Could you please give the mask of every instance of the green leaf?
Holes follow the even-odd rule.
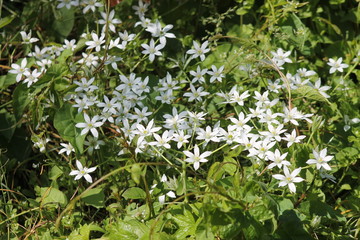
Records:
[[[308,239],[312,239],[311,235],[305,230],[303,224],[298,216],[294,210],[286,210],[279,218],[279,227],[276,232],[282,238],[280,239],[299,240]]]
[[[93,224],[86,224],[82,226],[78,229],[75,230],[70,234],[68,239],[71,240],[89,240],[90,238],[90,232],[92,231],[105,232],[102,228],[97,225]]]
[[[39,189],[41,197],[37,198],[37,201],[42,203],[42,205],[51,206],[57,207],[58,206],[57,204],[54,206],[54,203],[57,203],[61,205],[63,208],[68,202],[68,200],[65,194],[61,191],[55,188],[52,188],[44,187]]]
[[[12,16],[7,16],[5,17],[0,19],[0,29],[6,26],[12,22],[16,17],[16,15],[10,15]]]
[[[225,170],[222,168],[220,163],[218,162],[216,162],[212,164],[208,172],[207,181],[211,183],[214,183],[218,181],[222,176]]]
[[[223,168],[225,171],[226,172],[231,175],[234,175],[235,171],[236,173],[238,163],[237,162],[237,161],[230,157],[225,157],[223,163]]]
[[[55,63],[56,62],[60,64],[65,64],[67,59],[71,56],[73,55],[73,51],[70,49],[65,49],[65,51],[64,49],[59,57],[55,59]]]
[[[322,95],[321,95],[319,91],[310,86],[303,85],[296,89],[292,91],[292,94],[299,97],[302,97],[318,101],[323,102],[328,102],[328,100]]]
[[[33,100],[31,96],[30,95],[30,88],[29,88],[24,84],[19,84],[15,89],[14,93],[13,94],[13,105],[15,116],[17,120],[17,121],[21,119],[24,112],[29,103]]]
[[[15,131],[16,127],[16,123],[15,116],[4,109],[1,109],[0,112],[0,136],[3,136],[6,140],[8,142],[10,141]]]
[[[60,35],[61,37],[66,38],[70,33],[74,25],[74,8],[66,9],[68,8],[62,8],[56,11],[57,15],[57,16],[52,25],[52,29]]]
[[[197,225],[196,221],[192,213],[187,207],[183,207],[182,209],[176,209],[171,212],[174,213],[180,213],[178,214],[174,214],[173,213],[172,218],[177,225],[178,225],[178,229],[174,235],[177,239],[186,239],[188,235],[189,236],[194,236],[196,231]]]
[[[64,174],[64,171],[57,166],[56,165],[52,167],[49,173],[49,179],[53,180],[53,181],[57,179]]]
[[[142,174],[142,169],[140,165],[136,164],[134,164],[131,168],[131,176],[135,183],[138,184],[140,183],[140,178]]]
[[[121,220],[115,223],[109,230],[109,239],[120,239],[133,240],[144,239],[143,237],[149,234],[149,227],[137,220],[133,219],[132,220],[126,221]]]
[[[105,198],[105,195],[102,189],[98,188],[92,188],[94,189],[90,189],[82,198],[82,200],[86,203],[84,204],[90,205],[97,208],[104,208],[105,206],[104,202]]]
[[[72,105],[66,102],[56,113],[54,117],[54,126],[60,135],[63,139],[69,141],[75,149],[77,154],[81,154],[83,151],[83,145],[86,135],[80,135],[81,129],[75,127],[76,123],[82,122],[84,121],[82,113],[78,113],[76,109],[72,107]]]
[[[121,195],[126,199],[144,199],[146,198],[146,194],[144,190],[138,187],[133,187],[128,189]]]

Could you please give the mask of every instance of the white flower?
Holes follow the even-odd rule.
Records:
[[[89,67],[94,66],[95,68],[98,64],[99,57],[92,54],[87,54],[83,52],[82,55],[84,56],[77,62],[81,64],[85,63],[85,65]]]
[[[296,193],[296,187],[294,183],[296,183],[304,181],[304,179],[300,177],[295,177],[300,173],[301,169],[302,168],[299,168],[295,169],[291,174],[286,166],[284,166],[284,175],[278,174],[271,176],[278,180],[280,180],[279,187],[282,187],[288,185],[290,192]]]
[[[142,124],[137,124],[136,127],[138,129],[135,133],[140,135],[138,139],[138,146],[145,138],[145,137],[149,136],[158,131],[162,128],[160,127],[155,127],[154,124],[154,119],[152,119],[145,128]]]
[[[192,58],[195,58],[200,57],[201,61],[204,61],[205,59],[205,53],[209,52],[210,50],[211,49],[207,48],[208,44],[208,41],[206,41],[200,46],[197,42],[193,41],[193,49],[188,50],[186,53],[192,55]]]
[[[202,76],[207,73],[208,70],[206,69],[201,70],[200,66],[197,66],[197,70],[196,72],[194,71],[189,71],[190,75],[194,76],[193,81],[192,79],[192,83],[196,83],[197,81],[201,83],[204,83],[205,81],[204,77]]]
[[[205,89],[202,87],[200,87],[196,89],[192,84],[190,84],[190,88],[191,92],[187,92],[183,95],[186,97],[189,97],[189,102],[191,102],[195,100],[198,101],[202,101],[202,96],[205,96],[210,94],[209,92],[203,91]]]
[[[171,198],[176,198],[176,196],[174,192],[172,191],[170,191],[164,195],[162,195],[158,197],[159,201],[160,204],[164,204],[165,202],[165,197],[167,196]]]
[[[26,44],[30,44],[38,41],[40,39],[36,38],[32,38],[31,36],[32,34],[31,29],[30,31],[27,35],[25,31],[21,31],[20,33],[22,37],[23,42],[21,43]]]
[[[315,150],[313,150],[313,154],[315,159],[311,159],[307,160],[306,164],[316,164],[317,169],[323,168],[327,170],[331,170],[331,167],[329,166],[327,162],[328,162],[334,157],[332,156],[326,156],[327,154],[327,149],[325,148],[319,152]]]
[[[65,7],[68,9],[70,9],[72,5],[73,6],[77,6],[79,5],[79,1],[77,0],[57,0],[60,2],[57,6],[57,8],[60,8],[58,9]]]
[[[34,142],[34,146],[38,148],[39,148],[40,152],[43,153],[45,152],[46,148],[46,143],[50,141],[51,140],[47,138],[45,139],[37,138],[36,142],[35,140]]]
[[[24,58],[19,66],[18,64],[13,64],[11,65],[12,69],[8,71],[10,72],[8,73],[17,74],[16,79],[17,82],[21,81],[21,79],[25,72],[28,72],[29,70],[30,69],[26,68],[27,63],[27,59],[25,58]]]
[[[199,140],[204,140],[205,142],[205,146],[208,142],[212,141],[213,142],[218,142],[220,141],[219,134],[219,128],[214,127],[213,131],[210,126],[206,126],[205,130],[202,128],[198,128],[197,131],[197,135],[196,139]]]
[[[91,84],[94,82],[95,78],[88,79],[90,80],[88,82],[86,78],[80,78],[81,82],[77,81],[74,81],[75,84],[79,86],[75,89],[75,92],[82,92],[80,91],[88,92],[92,92],[99,88],[96,86]]]
[[[165,46],[162,44],[158,44],[160,45],[155,46],[155,43],[153,39],[151,39],[150,44],[141,44],[141,45],[145,50],[142,51],[143,54],[148,55],[149,55],[149,59],[152,63],[153,62],[155,58],[155,54],[156,56],[160,56],[163,54],[159,51]]]
[[[90,8],[93,12],[95,12],[96,7],[101,7],[104,5],[101,3],[97,2],[97,0],[83,0],[83,5],[85,6],[83,10],[84,15]]]
[[[272,59],[278,67],[282,66],[285,62],[292,63],[292,62],[288,57],[291,53],[291,51],[284,52],[283,49],[279,48],[276,53],[272,51],[271,54],[273,55],[273,59]]]
[[[62,154],[62,153],[66,152],[67,155],[70,155],[71,152],[75,152],[75,150],[71,144],[71,143],[68,144],[64,143],[60,143],[61,147],[62,145],[63,147],[59,152],[58,154]]]
[[[29,71],[25,71],[24,75],[26,76],[26,77],[23,82],[26,83],[27,83],[27,87],[30,87],[33,83],[37,82],[39,77],[42,73],[41,72],[37,72],[38,69],[36,69],[31,72]]]
[[[167,44],[166,43],[166,38],[175,38],[175,36],[173,33],[169,33],[167,32],[173,28],[173,25],[167,25],[163,28],[162,29],[161,24],[157,19],[156,23],[151,23],[147,25],[146,31],[150,32],[152,35],[152,37],[159,37],[160,43],[163,45]]]
[[[222,73],[224,69],[224,66],[219,67],[219,69],[214,65],[211,66],[212,70],[213,71],[208,71],[207,74],[209,74],[211,76],[210,81],[210,83],[214,82],[216,80],[220,82],[222,82],[222,78],[224,77],[224,74]]]
[[[93,136],[89,135],[84,142],[84,145],[87,146],[88,146],[87,152],[91,155],[92,155],[93,151],[97,149],[100,149],[100,145],[105,145],[105,142],[102,140],[98,140],[98,138],[94,138]]]
[[[328,86],[321,86],[321,79],[319,78],[315,83],[315,84],[314,88],[318,90],[320,94],[324,96],[325,98],[329,98],[330,96],[326,93],[324,92],[330,89],[332,87]]]
[[[270,169],[276,166],[281,169],[283,166],[287,166],[291,165],[290,162],[286,161],[285,159],[288,153],[285,153],[281,155],[280,151],[277,149],[276,148],[275,152],[268,151],[266,152],[267,160],[274,162],[268,165],[268,169]]]
[[[229,103],[236,103],[241,106],[244,106],[244,100],[250,96],[248,93],[248,90],[247,90],[241,94],[236,89],[236,87],[233,87],[230,92],[229,95]]]
[[[92,39],[94,40],[85,42],[86,45],[88,45],[88,48],[86,49],[91,49],[95,48],[95,51],[98,52],[99,52],[101,48],[101,44],[105,43],[105,35],[103,34],[102,33],[99,39],[99,36],[95,33],[91,33]]]
[[[177,142],[177,148],[179,149],[184,145],[189,142],[187,139],[191,138],[191,135],[185,135],[184,131],[183,130],[179,130],[178,133],[174,133],[173,138],[172,140],[176,142]]]
[[[76,44],[76,40],[74,39],[70,40],[70,41],[66,39],[65,38],[63,48],[67,49],[71,49],[69,50],[74,51],[77,45]]]
[[[168,142],[173,138],[171,134],[168,130],[167,130],[163,132],[162,136],[159,135],[155,133],[153,135],[156,140],[155,142],[150,142],[149,145],[154,145],[158,147],[163,147],[169,149],[171,148],[170,144]]]
[[[298,136],[296,136],[296,131],[295,129],[290,133],[292,134],[284,133],[285,135],[285,137],[281,138],[284,140],[288,142],[287,145],[288,149],[293,143],[300,143],[302,139],[303,139],[307,136],[302,135]]]
[[[149,3],[143,3],[143,1],[141,0],[138,1],[138,6],[135,6],[137,5],[131,7],[135,10],[136,10],[135,14],[137,14],[140,18],[144,16],[145,12],[146,12],[149,5]]]
[[[287,130],[282,128],[285,126],[282,124],[279,125],[275,127],[271,124],[268,124],[268,131],[260,131],[259,133],[267,138],[271,140],[275,139],[276,141],[280,142],[281,140],[280,134],[281,134]]]
[[[191,163],[193,163],[194,169],[197,170],[200,166],[200,162],[206,162],[209,160],[205,159],[213,153],[209,151],[207,151],[201,154],[200,153],[199,149],[197,145],[195,145],[194,148],[194,153],[193,153],[189,151],[184,151],[184,153],[188,158],[187,157],[184,161]]]
[[[72,170],[69,175],[72,175],[70,176],[76,175],[76,176],[74,180],[78,180],[84,177],[87,182],[92,183],[92,177],[88,174],[95,171],[97,167],[87,168],[88,167],[83,167],[80,161],[76,160],[76,163],[78,170]]]
[[[92,119],[85,113],[84,115],[85,123],[77,123],[75,126],[78,128],[83,128],[82,132],[81,130],[81,135],[85,135],[86,134],[90,131],[95,138],[99,137],[98,136],[98,132],[96,128],[97,127],[101,127],[99,126],[103,125],[103,122],[98,122],[96,121],[100,119],[100,117],[96,115]]]
[[[116,31],[114,23],[115,24],[120,24],[121,22],[121,20],[114,18],[115,12],[114,10],[111,10],[108,16],[105,12],[102,12],[100,13],[103,18],[98,21],[98,23],[104,25],[102,32],[105,32],[106,28],[106,24],[107,24],[109,29],[113,32],[115,33]]]
[[[334,59],[330,58],[328,63],[327,64],[331,67],[329,71],[330,74],[334,73],[336,71],[343,72],[343,68],[346,68],[350,65],[346,64],[343,64],[342,61],[342,57],[339,58],[339,59],[335,61]]]

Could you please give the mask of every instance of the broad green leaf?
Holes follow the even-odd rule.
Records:
[[[109,230],[109,239],[121,239],[134,240],[143,239],[143,237],[148,235],[149,229],[149,227],[137,220],[133,219],[132,220],[126,221],[121,220],[113,224],[113,225]]]
[[[15,116],[4,109],[1,109],[0,112],[0,136],[4,137],[8,143],[10,141],[15,131],[16,127],[16,123]]]
[[[82,199],[85,203],[85,204],[93,206],[97,208],[101,208],[105,207],[105,202],[104,204],[105,196],[105,195],[102,189],[98,188],[92,188],[94,189],[90,189],[82,198]]]
[[[228,174],[232,175],[236,172],[238,163],[237,162],[237,161],[230,157],[225,157],[223,161],[223,168]]]
[[[97,225],[93,224],[86,224],[75,230],[69,235],[68,239],[71,240],[89,240],[90,238],[90,232],[92,231],[105,232],[102,228]]]
[[[70,33],[74,25],[74,18],[75,20],[74,12],[74,8],[66,9],[68,8],[62,8],[57,10],[58,15],[57,16],[54,20],[53,24],[52,25],[52,29],[56,32],[62,37],[66,38]]]
[[[180,214],[174,214],[173,213],[172,218],[177,225],[178,225],[178,229],[174,235],[177,239],[186,239],[188,235],[189,236],[194,236],[196,231],[197,226],[196,221],[193,215],[190,210],[185,207],[181,209],[174,210]],[[176,212],[171,211],[174,213]]]
[[[41,201],[42,205],[45,206],[54,206],[55,202],[59,204],[63,207],[68,203],[68,200],[66,196],[63,192],[58,189],[49,187],[42,187],[44,188],[40,188],[40,193],[41,197],[37,198],[37,201]],[[57,204],[55,206],[56,208],[57,206]]]
[[[14,93],[13,94],[13,106],[16,119],[19,120],[21,119],[26,108],[30,102],[34,100],[33,97],[35,96],[30,94],[31,90],[24,84],[19,84],[15,89]]]
[[[55,166],[52,167],[49,173],[49,179],[53,180],[53,181],[57,179],[64,174],[64,171],[62,169],[55,165]]]
[[[298,240],[308,239],[312,239],[311,235],[306,231],[303,224],[298,216],[295,211],[296,210],[286,210],[279,218],[279,227],[276,232],[279,235],[281,239]]]
[[[121,195],[126,199],[144,199],[146,198],[146,194],[144,190],[138,187],[133,187],[128,189]]]
[[[131,168],[131,176],[134,181],[136,184],[140,184],[140,178],[142,174],[142,167],[140,165],[136,164],[134,164]]]
[[[83,122],[84,120],[82,114],[77,112],[77,111],[70,103],[65,103],[56,113],[54,117],[54,125],[56,129],[59,133],[61,137],[65,140],[69,141],[76,150],[77,155],[83,153],[83,145],[86,135],[80,135],[81,129],[75,127],[76,123]]]
[[[56,57],[55,62],[61,64],[65,64],[67,59],[71,56],[73,55],[73,51],[70,49],[66,49],[62,51],[61,55],[57,58]]]
[[[309,196],[309,200],[301,204],[300,209],[305,213],[313,217],[316,216],[320,216],[325,217],[329,219],[335,219],[339,221],[344,222],[346,221],[346,218],[341,214],[339,210],[335,210],[329,205],[317,197],[313,196]]]

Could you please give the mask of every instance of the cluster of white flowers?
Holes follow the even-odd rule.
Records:
[[[186,79],[180,79],[168,72],[159,79],[158,85],[152,88],[149,85],[149,76],[141,77],[135,73],[123,74],[118,68],[118,62],[122,61],[121,57],[104,54],[102,50],[116,48],[125,52],[130,45],[138,36],[133,33],[117,32],[117,25],[122,22],[115,17],[114,9],[108,14],[101,12],[101,19],[96,22],[104,26],[100,34],[94,33],[83,35],[87,51],[82,53],[82,58],[71,66],[71,71],[79,77],[71,82],[73,91],[64,100],[69,101],[84,117],[84,121],[76,124],[77,128],[81,129],[81,135],[86,135],[87,154],[91,154],[105,144],[105,135],[102,126],[113,126],[129,146],[134,146],[136,154],[144,153],[156,156],[175,146],[183,155],[175,158],[174,165],[180,160],[192,167],[197,172],[203,164],[210,162],[215,149],[210,150],[211,146],[222,144],[228,145],[233,149],[242,147],[250,160],[269,170],[274,178],[280,181],[279,186],[288,186],[291,192],[296,192],[295,183],[305,180],[298,176],[302,168],[296,168],[285,147],[290,148],[306,139],[299,127],[311,122],[312,113],[303,113],[296,107],[282,104],[279,96],[285,88],[297,89],[305,84],[312,87],[325,97],[330,97],[325,93],[331,87],[321,85],[321,79],[314,80],[315,72],[304,68],[298,69],[294,75],[287,73],[284,78],[280,78],[273,81],[267,80],[267,89],[255,91],[241,90],[236,84],[227,92],[220,89],[213,95],[222,98],[221,104],[228,104],[242,110],[220,122],[205,121],[207,114],[201,111],[194,112],[174,106],[171,113],[164,113],[160,122],[152,118],[155,109],[147,105],[146,99],[150,93],[156,92],[155,99],[165,105],[173,104],[180,96],[185,103],[202,102],[204,97],[211,94],[207,91],[210,85],[220,86],[226,78],[225,67],[212,65],[210,70],[201,65],[210,49],[208,40],[201,43],[194,41],[192,49],[187,50],[184,57],[189,64],[201,59],[185,71]],[[135,24],[150,34],[151,38],[142,43],[139,51],[152,63],[157,56],[162,56],[168,40],[177,37],[170,31],[174,25],[163,25],[159,20],[151,21],[144,16],[149,5],[140,0],[133,8],[140,21]],[[30,55],[38,60],[36,64],[42,68],[31,71],[25,57],[20,64],[13,64],[10,73],[17,74],[16,80],[26,82],[28,87],[34,84],[64,49],[76,50],[76,40],[65,40],[63,47],[47,47],[40,49],[37,45]],[[117,84],[112,92],[102,95],[99,90],[101,83],[93,74],[99,66],[99,62],[103,62],[119,72]],[[59,0],[58,8],[83,6],[83,12],[94,11],[103,4],[95,0]],[[329,163],[333,156],[327,156],[327,148],[320,151],[313,150],[314,159],[308,159],[307,164],[316,164],[317,169],[331,170]],[[284,63],[293,63],[290,58],[291,52],[279,48],[273,55],[272,62],[277,69],[283,69]],[[89,173],[96,171],[96,167],[86,168],[76,160],[77,170],[71,171],[70,175],[76,175],[75,181],[83,177],[89,182],[93,182]],[[336,61],[330,58],[330,73],[341,71],[348,66],[340,58]],[[76,150],[71,144],[61,143],[62,148],[59,153],[69,155]],[[24,43],[32,43],[38,41],[30,34],[22,34]],[[170,191],[158,199],[163,204],[166,197],[175,198],[174,192]],[[37,145],[42,151],[46,142]],[[106,33],[109,38],[106,45]],[[241,68],[249,70],[249,66]],[[127,152],[122,149],[120,153]]]

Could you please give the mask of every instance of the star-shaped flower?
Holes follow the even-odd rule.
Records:
[[[335,72],[336,71],[343,72],[343,68],[346,68],[350,65],[346,64],[343,64],[342,61],[342,57],[339,58],[339,59],[335,61],[334,59],[330,58],[328,63],[326,63],[330,66],[331,66],[329,73],[331,74]]]
[[[300,173],[301,169],[302,168],[299,168],[295,169],[291,174],[286,166],[284,166],[284,175],[278,174],[273,175],[274,178],[278,180],[280,180],[279,187],[286,186],[287,184],[291,192],[295,193],[296,191],[296,187],[294,183],[296,183],[304,181],[304,179],[300,177],[295,177]]]
[[[75,179],[73,180],[78,180],[84,177],[87,182],[92,183],[92,177],[88,174],[95,171],[97,167],[88,168],[83,166],[80,161],[76,160],[76,163],[78,170],[72,170],[69,175],[74,176],[72,175],[76,175]]]
[[[184,151],[184,153],[188,158],[185,159],[186,162],[193,163],[194,169],[197,170],[200,166],[200,162],[206,162],[209,160],[205,159],[213,153],[209,151],[207,151],[201,154],[200,153],[199,149],[197,145],[195,145],[194,148],[194,153],[193,153],[189,151]]]
[[[310,159],[305,163],[310,164],[316,164],[317,169],[323,168],[327,170],[331,170],[331,168],[328,164],[328,162],[334,157],[332,156],[326,156],[327,154],[327,149],[325,148],[319,152],[315,150],[313,150],[313,154],[315,159]]]

